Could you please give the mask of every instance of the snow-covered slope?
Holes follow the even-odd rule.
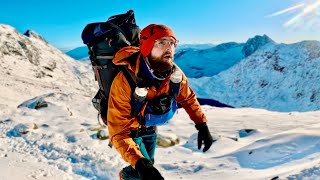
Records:
[[[212,98],[233,106],[240,107],[249,107],[264,108],[276,111],[308,111],[320,109],[320,86],[319,82],[320,78],[320,42],[314,41],[303,41],[303,42],[292,44],[275,44],[271,43],[259,49],[254,53],[233,67],[211,78],[196,79],[191,83],[200,97]]]
[[[0,77],[1,75],[0,86],[1,90],[0,97],[0,104],[5,104],[16,105],[22,101],[20,100],[45,93],[58,92],[63,92],[67,94],[76,92],[87,96],[91,96],[96,86],[91,68],[89,63],[84,63],[76,61],[49,44],[39,35],[29,30],[24,35],[20,33],[12,27],[7,25],[2,24],[0,27]]]
[[[244,180],[263,180],[278,177],[282,179],[316,179],[320,174],[320,143],[319,124],[320,112],[300,113],[279,113],[254,109],[243,109],[215,108],[203,105],[203,109],[209,120],[208,125],[214,137],[220,137],[212,146],[208,152],[204,153],[197,149],[197,131],[185,111],[180,110],[168,124],[158,128],[160,136],[177,137],[181,140],[178,145],[166,148],[157,147],[155,154],[155,167],[159,170],[166,180],[184,179],[189,180],[199,179],[203,180],[220,179],[231,180],[235,179]],[[20,108],[7,108],[0,113],[0,159],[1,179],[6,180],[31,179],[70,179],[111,180],[118,179],[118,173],[126,164],[116,150],[108,146],[109,140],[97,140],[97,129],[102,129],[105,133],[109,131],[98,126],[95,119],[95,113],[90,110],[90,105],[86,99],[71,99],[68,95],[58,93],[44,98],[50,105],[46,108],[36,109]]]

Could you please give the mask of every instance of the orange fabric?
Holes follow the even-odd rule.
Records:
[[[139,66],[136,67],[138,68],[131,66],[131,65],[127,60],[126,62],[126,58],[131,56],[133,54],[139,51],[140,49],[138,47],[132,46],[128,46],[119,50],[115,55],[113,61],[114,64],[119,65],[128,65],[128,68],[132,70],[137,74],[139,70]],[[140,64],[140,55],[139,55],[136,63],[137,65]]]
[[[130,165],[134,167],[137,161],[143,156],[138,147],[135,143],[130,136],[130,130],[137,129],[139,125],[137,118],[130,115],[131,111],[131,94],[132,96],[131,88],[123,73],[120,72],[113,81],[109,95],[108,118],[108,128],[111,141],[115,148],[122,156],[124,160],[130,163]],[[175,99],[179,102],[189,115],[192,120],[196,123],[206,122],[207,120],[204,114],[202,113],[200,105],[197,100],[195,95],[188,85],[186,76],[184,74],[179,95]],[[127,47],[120,50],[112,61],[116,64],[129,64],[125,59],[134,53],[139,51],[139,48]],[[149,100],[162,94],[169,94],[169,77],[163,81],[158,90],[152,86],[148,91],[147,98]],[[140,55],[139,55],[136,62],[136,67],[129,67],[137,74],[140,60]]]

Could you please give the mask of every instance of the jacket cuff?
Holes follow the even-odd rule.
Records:
[[[195,125],[196,129],[199,130],[207,127],[207,126],[206,122],[201,122],[203,123],[199,123]]]
[[[135,157],[131,159],[130,165],[135,169],[137,168],[135,166],[139,159],[144,158],[144,157],[135,156]]]

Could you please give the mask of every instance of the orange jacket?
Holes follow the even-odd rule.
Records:
[[[139,126],[137,118],[130,115],[131,111],[131,97],[132,93],[131,88],[124,74],[120,71],[113,81],[109,95],[108,108],[108,114],[107,118],[108,122],[108,128],[111,141],[115,148],[122,156],[124,160],[128,162],[134,167],[137,161],[143,156],[139,149],[139,147],[130,136],[130,130],[136,130]],[[188,85],[187,79],[185,75],[183,75],[183,79],[181,85],[180,92],[176,98],[176,101],[182,105],[192,120],[196,123],[207,122],[205,115],[203,113],[194,93]],[[131,66],[126,59],[131,55],[139,51],[139,48],[135,47],[125,47],[117,52],[113,60],[114,64],[119,65],[128,65],[129,69],[133,71],[137,75],[139,71],[140,58],[141,54],[138,55],[136,62],[136,66]],[[161,84],[158,90],[154,87],[149,88],[146,99],[149,100],[162,94],[169,94],[169,76]]]

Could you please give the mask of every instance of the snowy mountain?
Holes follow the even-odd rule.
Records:
[[[207,49],[197,50],[199,49],[187,49],[178,51],[175,56],[175,61],[188,77],[196,78],[205,77],[210,77],[215,75],[231,67],[247,56],[253,53],[260,48],[269,43],[276,43],[266,35],[260,36],[256,36],[251,38],[245,43],[238,43],[232,42],[220,44],[214,47]]]
[[[119,170],[127,165],[115,149],[108,146],[109,137],[99,138],[97,134],[108,134],[108,129],[97,124],[97,113],[91,105],[91,98],[96,89],[91,67],[88,63],[76,61],[49,44],[39,35],[34,32],[30,31],[24,35],[7,25],[0,25],[0,140],[0,161],[1,179],[5,180],[34,179],[52,179],[109,180],[118,179]],[[155,166],[167,180],[183,179],[187,180],[196,179],[202,180],[221,179],[230,180],[237,179],[241,180],[284,179],[317,179],[320,175],[320,156],[319,111],[303,113],[294,112],[290,113],[281,113],[258,109],[240,108],[231,109],[201,106],[208,119],[208,127],[216,140],[209,151],[205,153],[197,149],[197,131],[189,117],[184,110],[180,110],[168,124],[158,128],[158,136],[170,143],[174,140],[177,144],[170,147],[157,147],[155,155]],[[319,58],[319,51],[308,51],[319,47],[319,42],[304,42],[296,45],[268,45],[262,48],[228,71],[236,68],[239,64],[243,64],[243,71],[253,71],[265,62],[254,58],[265,53],[265,60],[271,63],[267,75],[274,78],[273,74],[285,73],[289,69],[283,64],[291,64],[282,60],[283,56],[293,57],[289,61],[296,61],[307,57],[305,71],[302,66],[295,71],[297,75],[303,74],[306,80],[317,77],[316,69],[309,70]],[[207,87],[209,78],[197,79]],[[245,77],[233,70],[245,82]],[[286,54],[279,52],[285,52],[282,48],[286,49]],[[218,76],[228,76],[222,73]],[[318,96],[314,95],[315,101]],[[301,54],[297,55],[298,50]]]
[[[242,53],[243,45],[237,43],[232,42],[228,43],[224,43],[208,49],[204,49],[200,50],[196,49],[189,49],[181,50],[175,54],[175,61],[184,72],[187,77],[191,77],[196,78],[207,76],[208,77],[215,75],[222,71],[227,69],[238,62],[244,57]]]
[[[0,74],[2,78],[0,82],[1,91],[0,98],[1,102],[11,103],[16,105],[26,98],[28,98],[45,93],[58,92],[63,92],[67,94],[76,92],[82,95],[91,96],[96,86],[91,68],[89,64],[76,61],[63,53],[59,50],[52,46],[39,35],[29,29],[24,35],[20,33],[12,27],[7,25],[0,25]]]
[[[320,78],[320,71],[317,70],[320,68],[320,42],[316,41],[305,41],[293,44],[278,44],[270,43],[249,56],[233,67],[211,78],[194,79],[191,84],[200,97],[208,98],[212,98],[224,103],[237,107],[248,107],[263,108],[276,111],[311,111],[320,109],[320,86],[319,82]]]

